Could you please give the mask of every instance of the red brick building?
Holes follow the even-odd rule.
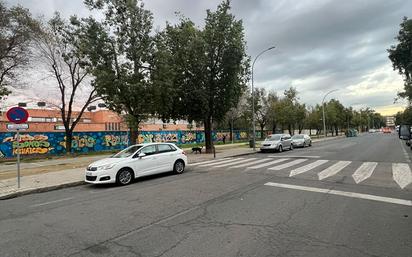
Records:
[[[116,113],[109,110],[102,109],[102,110],[84,112],[74,131],[78,132],[107,131],[127,131],[128,127],[121,116]],[[29,116],[28,122],[29,126],[28,132],[55,132],[64,131],[64,127],[62,121],[60,111],[52,109],[27,109]],[[190,130],[191,126],[185,121],[177,121],[175,125],[174,123],[165,124],[157,119],[151,119],[140,126],[140,130],[145,131],[151,131],[168,130],[172,131],[179,130]],[[6,112],[2,112],[0,116],[0,132],[7,132],[6,125],[11,122],[7,121]],[[72,116],[76,118],[79,112],[74,112]],[[192,130],[201,129],[193,126]]]

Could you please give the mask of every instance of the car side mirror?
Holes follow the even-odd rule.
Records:
[[[145,156],[147,155],[144,153],[139,153],[138,156],[140,158],[144,157]]]

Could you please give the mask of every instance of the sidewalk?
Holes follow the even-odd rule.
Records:
[[[16,163],[1,164],[0,168],[0,199],[6,199],[32,193],[45,191],[83,184],[84,174],[85,167],[94,161],[111,156],[107,154],[102,155],[86,156],[65,158],[61,158],[50,160],[38,160],[21,164],[21,188],[17,189],[16,168]],[[237,156],[246,155],[255,153],[252,148],[249,148],[247,143],[240,143],[221,145],[216,145],[216,159]],[[213,159],[215,155],[206,153],[198,154],[192,153],[190,148],[184,148],[187,154],[189,164]],[[314,143],[324,141],[341,138],[344,136],[322,138],[313,140]],[[259,148],[259,142],[257,142],[257,151]]]

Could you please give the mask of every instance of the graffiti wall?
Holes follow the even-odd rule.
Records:
[[[53,155],[64,154],[66,151],[66,146],[64,133],[60,132],[48,132],[46,133],[21,133],[19,143],[16,139],[15,133],[0,133],[0,158],[9,158],[15,156],[19,150],[21,155]],[[123,132],[80,132],[78,133],[74,133],[72,144],[72,152],[90,152],[110,150],[122,149],[129,145],[129,137],[127,133]]]
[[[64,154],[66,150],[65,136],[63,132],[29,133],[22,133],[18,143],[14,132],[8,132],[6,133],[0,133],[0,158],[11,158],[15,156],[18,150],[21,155],[55,155]],[[82,153],[125,149],[129,144],[129,136],[127,132],[78,132],[73,134],[72,147],[72,153]],[[169,142],[182,145],[187,144],[202,144],[205,140],[205,135],[203,131],[142,131],[138,138],[138,143],[161,142]],[[212,133],[213,140],[219,142],[225,141],[230,142],[230,131],[218,131]],[[247,140],[249,136],[248,132],[244,131],[233,131],[234,141]]]

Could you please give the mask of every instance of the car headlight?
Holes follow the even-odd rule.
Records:
[[[116,164],[108,164],[106,165],[100,166],[99,165],[98,170],[105,170],[113,168],[115,165]]]

